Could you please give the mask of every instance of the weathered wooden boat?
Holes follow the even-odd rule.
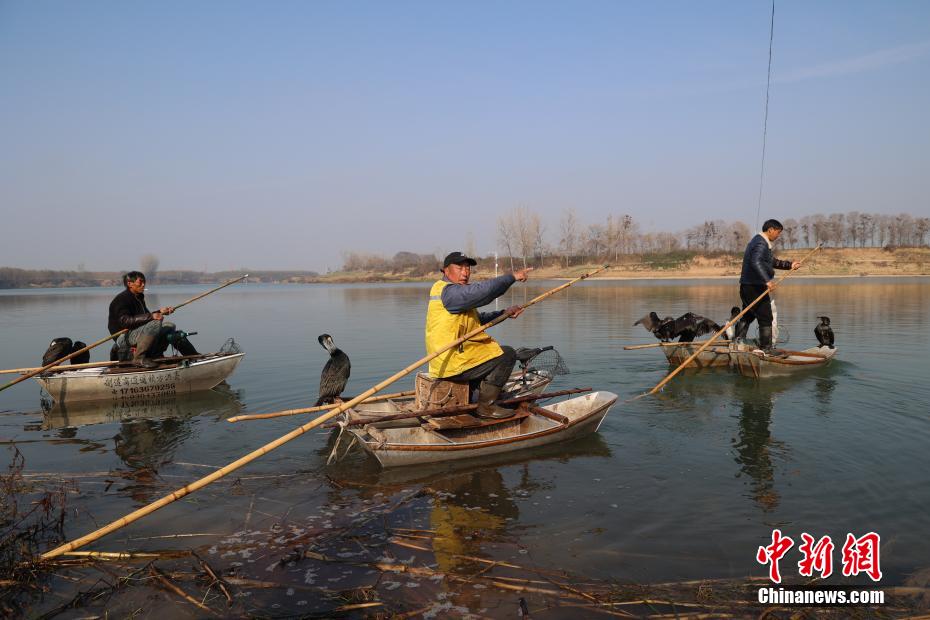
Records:
[[[482,419],[469,415],[428,418],[425,423],[393,427],[385,427],[374,424],[347,427],[347,431],[353,435],[368,453],[374,456],[384,468],[450,461],[495,455],[517,450],[541,446],[578,437],[596,431],[618,397],[610,392],[598,391],[549,405],[545,408],[530,406],[518,407],[508,419]]]
[[[727,367],[731,363],[728,346],[713,344],[698,354],[696,358],[688,363],[688,368],[698,368]],[[705,343],[701,342],[684,342],[686,343],[664,344],[661,348],[671,366],[678,367],[700,348]]]
[[[156,397],[180,396],[213,388],[232,374],[245,354],[237,350],[206,355],[195,358],[163,358],[158,368],[148,369],[129,366],[115,366],[52,371],[33,377],[56,402],[97,401],[142,401]]]
[[[345,412],[343,419],[352,422],[376,419],[388,415],[446,406],[460,405],[469,402],[468,386],[464,384],[454,385],[447,381],[438,382],[421,373],[417,379],[417,395],[369,403],[362,403]],[[541,393],[553,380],[552,372],[542,369],[530,369],[526,371],[515,371],[503,388],[501,398]],[[404,426],[405,422],[385,422],[380,426]]]
[[[789,375],[801,370],[817,368],[827,365],[836,354],[837,348],[821,347],[813,347],[800,351],[778,349],[779,355],[767,355],[751,345],[741,344],[733,347],[729,352],[731,367],[744,376],[760,378]]]

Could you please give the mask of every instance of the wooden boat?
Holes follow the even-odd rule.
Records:
[[[347,411],[343,419],[352,422],[375,418],[415,410],[426,407],[444,406],[447,402],[420,403],[420,407],[415,396],[370,403],[362,403]],[[512,374],[510,379],[503,388],[501,399],[510,396],[522,396],[532,394],[540,394],[553,380],[552,373],[546,370],[531,369],[525,372],[519,371]],[[402,421],[397,423],[386,422],[379,426],[405,426],[406,422]],[[460,400],[458,404],[468,402],[467,390]],[[442,390],[442,396],[447,397],[446,390]]]
[[[510,418],[486,420],[467,415],[427,419],[427,423],[387,428],[371,424],[346,428],[359,442],[384,468],[450,461],[501,454],[521,449],[541,446],[578,437],[596,431],[618,396],[610,392],[599,391],[552,404],[545,409],[538,407],[518,407]]]
[[[159,368],[151,369],[123,366],[88,368],[43,373],[34,378],[56,402],[95,401],[142,401],[156,397],[180,396],[213,388],[232,374],[244,355],[240,352],[220,352],[193,359],[183,358],[166,358]]]
[[[766,355],[751,345],[739,344],[729,351],[731,367],[744,376],[762,378],[787,375],[803,369],[811,369],[826,366],[836,354],[837,348],[821,347],[812,347],[801,351],[777,350],[784,355]]]
[[[696,368],[727,367],[731,363],[728,346],[712,344],[688,364],[688,368]],[[664,344],[661,348],[671,366],[678,367],[702,346],[704,342],[686,342],[673,345]]]

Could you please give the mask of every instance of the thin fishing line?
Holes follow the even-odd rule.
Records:
[[[773,45],[775,5],[775,0],[772,0],[772,6],[770,28],[770,35],[766,92],[764,110],[763,135],[761,157],[760,176],[756,220],[756,229],[759,229],[759,218],[761,210],[761,204],[763,189],[766,144],[767,134],[767,124],[769,105],[769,96],[771,77]]]

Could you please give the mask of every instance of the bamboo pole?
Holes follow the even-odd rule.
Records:
[[[624,350],[635,350],[660,347],[673,347],[697,344],[702,344],[702,340],[697,342],[664,342],[636,345],[628,345],[623,347]],[[727,338],[719,341],[718,344],[727,344],[730,342]]]
[[[659,383],[649,391],[642,394],[636,398],[656,393],[682,370],[728,328],[735,323],[748,311],[778,286],[781,282],[792,274],[796,270],[790,270],[773,282],[773,286],[762,293],[739,313],[728,322],[696,351],[676,368]],[[816,252],[821,249],[822,244],[819,244],[799,261],[799,267]]]
[[[74,352],[36,370],[33,370],[10,382],[0,387],[0,392],[14,385],[34,376],[42,373],[82,353],[90,350],[129,331],[129,329],[123,329],[79,350]],[[199,299],[248,277],[248,273],[189,299],[174,307],[175,310],[191,303]]]
[[[271,413],[259,414],[252,414],[230,417],[226,421],[232,423],[250,420],[265,419],[288,416],[311,413],[330,409],[336,405],[330,404],[298,409],[285,410]],[[363,402],[376,402],[398,398],[413,396],[416,391],[403,391],[395,393],[386,394],[367,399]]]
[[[227,465],[113,522],[71,542],[62,545],[42,555],[40,559],[46,560],[81,547],[125,526],[197,490],[206,486],[314,428],[365,400],[369,397],[438,356],[509,318],[509,314],[504,314],[451,342],[439,350],[420,359],[354,398]],[[525,309],[574,284],[608,268],[606,264],[605,266],[583,275],[541,294],[520,307]]]

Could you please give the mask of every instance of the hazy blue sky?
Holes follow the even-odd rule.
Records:
[[[771,3],[767,1],[595,2],[165,2],[0,0],[0,266],[115,269],[136,267],[142,253],[159,254],[163,268],[337,268],[345,249],[389,253],[403,249],[439,253],[463,247],[470,231],[481,253],[495,249],[497,215],[520,205],[541,212],[553,236],[563,209],[574,206],[584,224],[629,212],[647,229],[679,230],[709,218],[755,220]],[[777,0],[763,216],[791,217],[851,209],[930,215],[930,1],[818,2]]]

